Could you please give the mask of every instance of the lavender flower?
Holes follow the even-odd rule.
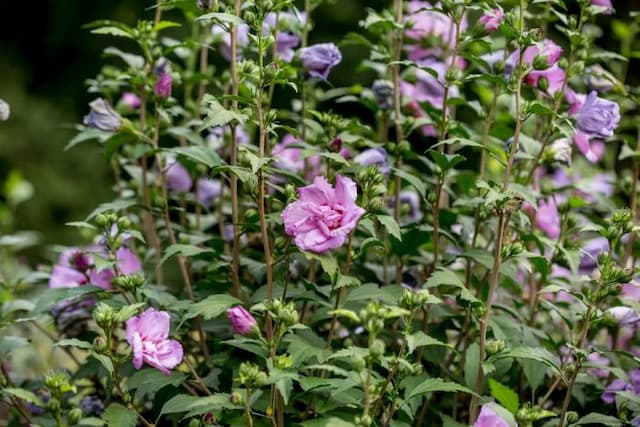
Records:
[[[489,406],[485,405],[482,408],[478,418],[472,427],[509,427],[509,424],[501,417]]]
[[[378,167],[380,171],[386,175],[390,174],[390,168],[388,160],[388,156],[386,151],[383,147],[378,147],[365,150],[353,159],[354,162],[363,166],[369,166],[374,165]]]
[[[141,106],[141,101],[139,97],[135,94],[131,92],[125,92],[122,97],[121,100],[122,104],[123,104],[132,109],[135,109]]]
[[[605,390],[601,396],[602,401],[608,404],[614,403],[616,395],[618,391],[633,391],[634,389],[632,385],[628,383],[621,379],[616,379],[611,383],[607,386]]]
[[[541,230],[551,239],[556,239],[559,237],[561,229],[560,218],[555,200],[552,198],[547,201],[541,199],[538,203],[538,208],[535,217],[535,225]]]
[[[552,66],[558,62],[563,51],[564,50],[550,39],[546,39],[535,45],[527,47],[524,51],[522,59],[523,63],[533,66],[536,70],[543,70]]]
[[[633,309],[629,307],[621,306],[611,307],[605,311],[605,315],[607,315],[617,322],[618,326],[633,326],[637,325],[640,320],[640,315]]]
[[[350,179],[337,174],[335,188],[331,186],[325,177],[316,177],[313,184],[298,189],[299,199],[288,205],[282,213],[286,234],[295,238],[295,243],[300,249],[317,253],[323,253],[342,246],[350,233],[354,230],[360,218],[366,212],[356,204],[357,192],[356,184]]]
[[[231,61],[231,33],[219,25],[214,25],[212,28],[212,34],[222,40],[222,44],[220,48],[220,52],[227,61]],[[243,23],[236,26],[237,38],[237,55],[236,60],[242,60],[244,56],[242,51],[249,43],[249,34],[250,28],[247,24]]]
[[[576,127],[582,132],[594,136],[602,138],[607,138],[612,136],[620,121],[620,116],[619,107],[617,103],[604,99],[598,97],[596,92],[592,91],[587,97],[584,103],[576,115]]]
[[[168,190],[178,192],[187,192],[191,189],[192,183],[192,179],[187,170],[177,160],[174,156],[168,156],[166,163],[167,164],[165,173],[166,185]]]
[[[263,34],[267,35],[273,32],[277,25],[278,31],[275,36],[276,42],[276,55],[286,62],[290,62],[293,58],[295,52],[294,50],[300,43],[300,36],[291,30],[306,22],[306,14],[297,13],[289,12],[282,12],[278,15],[273,12],[269,13],[265,18],[263,29]],[[278,22],[275,21],[277,16]]]
[[[9,119],[10,115],[10,106],[7,102],[2,99],[0,99],[0,121],[5,121]]]
[[[197,182],[197,193],[196,195],[200,203],[204,206],[208,207],[212,205],[214,200],[218,198],[222,191],[222,184],[220,180],[211,179],[205,178],[200,178]]]
[[[168,339],[170,326],[170,317],[168,313],[150,308],[139,315],[131,318],[126,322],[126,338],[131,346],[133,354],[133,364],[136,369],[140,369],[144,361],[167,375],[182,361],[183,355],[183,346],[176,340]]]
[[[207,11],[211,9],[212,5],[212,0],[197,0],[196,3],[197,7],[202,10]]]
[[[591,5],[603,7],[607,8],[605,14],[611,14],[613,9],[613,7],[612,0],[590,0]]]
[[[306,69],[310,76],[326,81],[329,73],[332,68],[341,62],[342,56],[340,51],[334,43],[323,43],[321,44],[317,44],[301,49],[300,54],[300,59],[304,68]]]
[[[241,335],[247,335],[257,327],[257,323],[254,317],[245,309],[241,306],[237,306],[227,310],[227,315],[230,321],[235,332]]]
[[[171,96],[172,90],[172,78],[170,72],[161,72],[158,76],[156,83],[154,87],[154,92],[158,97],[163,98],[167,98]]]
[[[103,400],[99,396],[95,395],[91,395],[85,397],[80,401],[79,406],[85,416],[89,416],[93,415],[95,416],[99,416],[103,413],[105,408]]]
[[[101,130],[114,132],[119,130],[122,125],[122,117],[115,112],[108,102],[101,98],[97,98],[89,104],[91,109],[90,113],[84,117],[84,125]]]
[[[503,9],[499,7],[489,11],[487,11],[480,17],[479,22],[484,28],[489,33],[496,31],[499,27],[501,23],[504,18],[504,14]]]

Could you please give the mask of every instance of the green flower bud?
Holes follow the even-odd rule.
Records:
[[[108,219],[106,215],[102,214],[98,214],[94,219],[94,222],[100,227],[106,227],[108,224]]]
[[[74,408],[70,410],[68,414],[67,419],[69,425],[76,425],[79,423],[83,416],[82,410],[79,408]]]
[[[358,355],[353,355],[352,358],[352,363],[353,367],[356,372],[362,372],[366,369],[366,364],[365,359]]]
[[[238,405],[240,406],[244,404],[244,399],[243,395],[239,392],[237,391],[233,391],[230,396],[230,400],[234,405]]]
[[[200,420],[196,418],[192,418],[189,422],[188,427],[200,427],[201,425],[201,424]]]
[[[103,303],[99,303],[93,313],[93,316],[97,324],[102,328],[107,329],[112,327],[115,313],[111,307]]]
[[[59,411],[61,406],[59,400],[55,398],[51,398],[48,403],[47,406],[48,410],[51,412],[55,413]]]
[[[503,351],[505,348],[505,342],[502,340],[492,340],[487,343],[486,348],[486,353],[489,355],[493,355]]]
[[[568,424],[572,424],[577,422],[579,419],[580,418],[577,412],[573,411],[569,411],[566,415],[566,421]]]
[[[550,66],[549,61],[547,56],[543,55],[536,55],[533,62],[533,68],[536,70],[545,70],[549,68]]]
[[[375,359],[377,359],[384,355],[385,349],[385,345],[383,341],[378,339],[375,339],[373,343],[371,344],[370,348],[370,352],[371,356]]]
[[[128,218],[124,217],[120,217],[117,222],[118,230],[120,231],[125,230],[131,228],[131,222]]]

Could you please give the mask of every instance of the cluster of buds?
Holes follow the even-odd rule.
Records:
[[[359,318],[364,328],[375,336],[380,331],[384,328],[384,321],[388,313],[389,309],[376,300],[373,300],[368,303],[366,307],[360,310],[359,314]]]
[[[598,257],[598,270],[600,274],[600,279],[605,286],[609,286],[628,283],[633,279],[633,272],[632,270],[620,267],[611,257],[610,252],[602,252]]]
[[[293,301],[285,304],[279,299],[274,299],[266,303],[266,307],[276,322],[280,324],[282,329],[286,329],[298,323],[299,321],[299,314]]]
[[[112,285],[118,288],[128,291],[133,291],[141,287],[145,283],[145,278],[143,274],[139,273],[133,273],[135,274],[116,276],[112,281]]]
[[[104,238],[104,242],[106,246],[110,251],[114,252],[123,245],[123,240],[126,240],[127,236],[125,231],[131,229],[132,225],[131,221],[125,217],[120,217],[114,212],[107,212],[96,215],[94,219],[94,223],[103,230]]]
[[[421,290],[414,291],[409,289],[405,289],[399,301],[399,306],[411,310],[421,307],[428,302],[431,295],[429,291],[425,289]]]
[[[501,253],[502,259],[506,259],[520,255],[525,249],[525,247],[521,241],[517,240],[516,241],[506,244],[501,248]]]
[[[266,384],[268,379],[266,373],[261,370],[258,366],[252,363],[243,362],[240,366],[237,380],[239,384],[243,385],[248,388],[258,387],[262,387]]]
[[[553,413],[545,409],[535,406],[531,406],[530,404],[526,404],[518,410],[515,417],[518,425],[523,427],[532,426],[534,422],[554,415]],[[571,413],[570,411],[567,415],[567,419]],[[570,422],[578,421],[576,419]]]
[[[486,352],[489,356],[497,354],[505,350],[506,346],[504,340],[490,340],[486,345]]]
[[[116,313],[112,307],[104,303],[99,303],[96,307],[93,313],[93,317],[96,322],[101,328],[105,330],[109,330],[114,327],[115,321]]]
[[[601,231],[601,234],[611,242],[616,242],[625,234],[630,233],[633,229],[633,220],[631,211],[628,209],[617,209],[614,213],[609,222],[609,226]]]
[[[381,212],[385,207],[384,195],[387,193],[387,187],[384,183],[385,177],[383,173],[378,166],[370,165],[358,173],[357,177],[358,181],[363,189],[363,200],[367,201],[366,206],[362,206],[369,212]]]

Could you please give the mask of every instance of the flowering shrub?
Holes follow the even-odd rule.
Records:
[[[638,181],[640,173],[637,113],[638,90],[627,82],[629,58],[640,27],[637,14],[613,24],[622,40],[621,54],[605,51],[596,41],[611,26],[612,2],[601,0],[504,2],[463,0],[393,2],[387,10],[369,10],[358,34],[348,34],[340,41],[311,43],[314,11],[323,0],[307,0],[300,6],[291,0],[158,1],[152,18],[133,25],[98,20],[87,27],[118,45],[104,50],[108,63],[88,87],[94,98],[71,146],[95,140],[114,170],[114,197],[74,224],[92,243],[58,251],[53,262],[25,283],[48,282],[48,290],[36,294],[20,280],[2,280],[0,392],[13,425],[364,426],[497,426],[640,425],[640,364],[637,264]],[[26,321],[43,331],[68,358],[42,377],[23,378],[13,367],[18,347],[29,345],[20,328]],[[353,46],[369,53],[356,71],[342,64],[343,52]],[[361,84],[333,87],[332,75],[348,72]],[[8,104],[0,100],[0,120],[10,120]]]

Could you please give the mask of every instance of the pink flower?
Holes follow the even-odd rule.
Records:
[[[120,273],[124,275],[128,275],[140,272],[142,271],[142,266],[140,261],[136,254],[127,247],[121,247],[116,252],[116,265]],[[89,276],[91,284],[107,289],[112,289],[112,281],[115,276],[115,272],[110,268],[106,268],[99,271],[93,269],[89,272]]]
[[[133,363],[136,369],[140,369],[144,362],[160,370],[166,375],[182,361],[183,355],[183,346],[176,340],[168,339],[170,326],[170,317],[168,313],[150,308],[139,315],[131,318],[126,322],[126,338],[132,348],[133,354]]]
[[[538,71],[535,70],[528,73],[525,78],[526,83],[534,87],[538,87],[544,78],[544,84],[541,88],[551,95],[561,90],[566,76],[565,71],[556,64],[546,70]]]
[[[179,161],[173,156],[168,156],[166,162],[166,171],[165,176],[167,189],[171,191],[180,192],[188,192],[191,188],[193,182],[189,173],[185,167],[181,165]]]
[[[315,177],[313,184],[298,189],[299,199],[286,207],[282,214],[285,230],[288,235],[294,237],[295,243],[300,249],[312,252],[321,253],[343,246],[350,232],[354,230],[365,210],[356,205],[357,191],[356,184],[350,179],[337,174],[335,190],[329,183],[325,177]]]
[[[131,92],[125,92],[122,97],[121,100],[122,103],[130,108],[134,109],[139,107],[141,105],[141,101],[139,97],[135,94]]]
[[[240,306],[236,306],[227,310],[227,315],[232,325],[235,332],[241,335],[245,335],[249,333],[256,327],[257,323],[255,319],[244,307]]]
[[[482,24],[485,30],[490,33],[496,31],[499,27],[504,17],[504,13],[502,9],[498,7],[490,11],[486,11],[480,18],[478,23]]]
[[[556,239],[559,237],[561,229],[560,218],[556,203],[552,197],[548,202],[543,200],[539,201],[535,217],[535,225],[541,230],[551,239]]]
[[[568,110],[569,114],[574,115],[580,110],[587,96],[586,94],[577,93],[573,90],[571,88],[567,88],[565,94],[567,103],[569,104]]]
[[[557,63],[563,51],[562,48],[549,39],[542,40],[542,42],[532,46],[527,47],[524,51],[522,61],[527,64],[535,66],[538,65],[547,65],[535,68],[539,69],[546,69]],[[543,60],[544,62],[540,64]]]
[[[590,135],[583,133],[577,130],[574,135],[574,141],[579,150],[585,157],[589,162],[594,163],[598,162],[602,157],[604,155],[605,147],[602,141],[597,140],[593,141]]]
[[[606,14],[611,14],[613,8],[612,1],[610,0],[590,0],[591,5],[604,7],[607,8]]]
[[[303,149],[289,146],[293,144],[300,144],[300,141],[288,133],[283,138],[280,143],[273,147],[271,154],[276,159],[274,164],[277,169],[283,169],[292,172],[302,172],[305,168],[305,159],[301,156]],[[313,178],[319,174],[321,164],[320,157],[316,155],[308,157],[307,161],[309,168],[307,178]]]
[[[440,12],[432,10],[435,6],[426,1],[413,0],[408,3],[409,14],[406,19],[412,25],[406,32],[406,36],[410,39],[414,40],[418,43],[408,46],[408,55],[411,60],[418,61],[433,56],[434,53],[441,49],[437,48],[433,49],[424,47],[425,42],[429,40],[436,39],[440,45],[448,49],[454,47],[456,39],[455,23],[446,15]],[[464,32],[467,27],[467,22],[466,17],[463,17],[460,27],[460,32]],[[436,54],[436,56],[441,56],[441,54]]]
[[[501,417],[490,407],[485,405],[482,408],[478,418],[472,427],[509,427],[509,424]]]
[[[159,97],[163,98],[167,98],[171,95],[172,89],[172,78],[170,73],[163,71],[158,76],[157,82],[154,87],[154,93]]]

